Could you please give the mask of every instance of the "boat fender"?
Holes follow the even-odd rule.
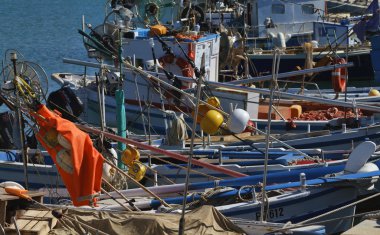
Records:
[[[300,105],[292,105],[290,108],[291,118],[299,118],[301,116],[302,112],[302,106]]]
[[[379,171],[379,167],[376,164],[372,163],[366,163],[364,166],[359,169],[357,173],[366,173],[370,172]],[[374,176],[371,181],[370,184],[370,185],[367,189],[367,190],[371,190],[374,189],[374,183],[378,182],[379,176]]]
[[[146,166],[142,163],[138,161],[133,161],[132,165],[130,166],[128,170],[128,174],[132,177],[137,181],[139,181],[143,179],[145,175],[146,171]]]
[[[112,182],[112,180],[114,176],[115,172],[115,168],[114,170],[107,162],[104,162],[103,165],[102,177],[108,182]]]
[[[135,161],[136,161],[140,159],[140,155],[139,151],[133,146],[129,145],[127,147],[122,153],[121,159],[124,164],[130,167],[132,166],[134,160]]]
[[[16,182],[10,181],[7,181],[0,183],[0,195],[4,194],[8,194],[7,193],[5,190],[5,188],[14,188],[24,190],[25,188],[23,186]]]
[[[245,130],[248,122],[250,118],[248,112],[242,109],[235,109],[230,116],[227,122],[227,128],[232,132],[236,134],[241,133]]]
[[[211,108],[210,108],[205,104],[200,104],[198,110],[197,123],[200,123],[202,119]],[[209,104],[218,109],[220,109],[220,102],[218,98],[214,96],[212,97],[210,97],[205,101]],[[191,114],[194,115],[194,111],[193,110]]]
[[[206,101],[206,102],[214,107],[219,109],[221,104],[220,105],[220,101],[217,97],[213,96],[211,97],[209,97]]]
[[[376,89],[371,89],[368,94],[368,96],[380,96],[380,92]]]
[[[215,110],[209,110],[201,120],[200,125],[202,130],[206,133],[211,135],[216,133],[221,125],[223,124],[224,119],[221,113]]]
[[[332,86],[334,90],[336,93],[343,92],[345,91],[346,87],[347,72],[347,68],[335,68],[332,72]],[[334,64],[345,64],[346,62],[344,58],[336,58]]]

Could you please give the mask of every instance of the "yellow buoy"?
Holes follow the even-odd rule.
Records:
[[[375,89],[371,89],[368,94],[368,96],[380,96],[380,92],[379,91]]]
[[[130,166],[134,163],[132,162],[135,161],[139,160],[140,156],[140,154],[138,150],[134,147],[129,145],[122,153],[121,159],[124,164],[128,166]]]
[[[48,145],[53,148],[54,147],[58,144],[58,140],[57,139],[58,133],[56,129],[50,128],[52,129],[49,129],[46,133],[43,138]]]
[[[218,98],[214,96],[213,97],[209,97],[206,102],[216,108],[220,108],[220,102]]]
[[[203,104],[200,104],[198,109],[197,122],[198,123],[200,123],[202,119],[210,109],[207,105]],[[192,112],[192,117],[194,114],[194,109]]]
[[[302,113],[302,106],[298,105],[292,105],[290,108],[291,114],[291,118],[295,118],[295,117],[299,118]]]
[[[133,161],[132,165],[130,166],[128,170],[128,174],[133,178],[138,181],[142,180],[144,178],[146,171],[146,166],[140,162],[138,161]]]
[[[222,114],[215,110],[209,110],[206,114],[202,119],[200,124],[201,128],[205,133],[210,134],[215,134],[218,130],[219,128],[222,124],[224,120]]]

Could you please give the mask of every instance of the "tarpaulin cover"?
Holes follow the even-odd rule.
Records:
[[[63,213],[70,215],[74,220],[64,220],[64,225],[58,223],[55,227],[49,234],[60,235],[73,234],[71,235],[83,234],[88,231],[92,234],[96,234],[86,229],[74,222],[77,220],[85,223],[108,234],[115,235],[123,234],[165,235],[178,235],[180,214],[147,213],[133,212],[127,212],[121,213],[71,210],[67,210]],[[240,234],[244,234],[244,231],[230,221],[219,212],[213,206],[204,206],[185,214],[185,229],[184,234],[199,235],[205,234],[209,235],[220,234],[233,235]]]

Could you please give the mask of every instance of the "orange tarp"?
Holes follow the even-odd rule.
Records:
[[[93,144],[88,134],[78,129],[75,124],[63,118],[51,111],[46,106],[41,105],[37,111],[38,115],[34,115],[39,126],[39,130],[37,134],[37,138],[44,148],[48,151],[56,165],[59,172],[75,206],[91,205],[96,202],[95,196],[100,192],[103,161],[103,157],[93,146]]]

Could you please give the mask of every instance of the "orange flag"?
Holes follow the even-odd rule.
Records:
[[[96,201],[96,197],[100,191],[101,187],[101,182],[103,161],[103,157],[93,146],[93,144],[88,134],[78,129],[75,124],[61,117],[48,109],[45,105],[41,105],[34,116],[39,126],[39,130],[36,136],[43,147],[48,151],[56,165],[59,172],[75,206],[91,205],[95,205]]]

